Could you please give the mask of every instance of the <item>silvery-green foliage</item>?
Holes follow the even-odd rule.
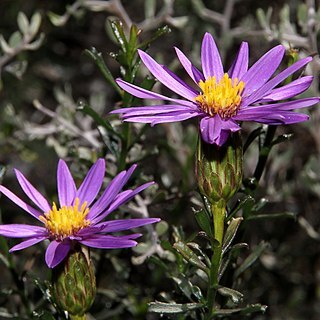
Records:
[[[44,33],[41,33],[38,37],[37,35],[39,31],[41,23],[41,17],[40,13],[36,13],[28,20],[27,16],[22,12],[18,12],[17,22],[19,30],[14,32],[9,38],[8,42],[1,33],[0,36],[0,46],[2,50],[2,55],[0,55],[0,76],[3,71],[9,72],[15,76],[20,79],[26,70],[27,66],[27,60],[21,60],[15,61],[16,56],[20,54],[21,52],[30,50],[33,51],[38,49],[42,45],[44,38]],[[1,90],[2,86],[2,81],[0,77],[0,90]]]

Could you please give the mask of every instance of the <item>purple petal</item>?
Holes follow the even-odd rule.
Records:
[[[137,242],[128,238],[128,236],[121,237],[121,236],[117,237],[108,235],[94,235],[96,236],[91,236],[90,238],[79,241],[81,243],[86,246],[91,247],[105,249],[113,249],[126,248],[133,247],[137,245]]]
[[[144,52],[140,50],[138,50],[141,59],[146,66],[149,70],[160,82],[171,90],[175,92],[185,98],[191,101],[194,101],[194,99],[197,95],[192,91],[188,89],[178,81],[166,72],[164,70],[162,66],[157,63],[154,59]]]
[[[34,217],[39,220],[39,216],[43,214],[43,213],[40,212],[27,204],[19,198],[4,186],[0,186],[0,192],[1,192],[17,205],[30,214]]]
[[[142,99],[154,99],[159,100],[172,101],[176,103],[189,106],[193,106],[194,104],[188,101],[183,100],[179,99],[173,99],[168,97],[139,87],[124,81],[123,80],[118,78],[116,81],[117,83],[122,89],[135,96]],[[110,112],[111,114],[118,113],[120,113],[115,110]]]
[[[21,187],[27,196],[44,212],[48,212],[52,209],[51,208],[47,200],[41,195],[39,191],[36,190],[33,186],[24,176],[19,170],[15,169],[15,173],[19,183]]]
[[[254,120],[256,122],[262,123],[270,125],[286,125],[293,124],[306,121],[309,119],[309,115],[294,112],[290,112],[285,112],[278,113],[272,114],[267,115],[269,116],[259,118],[259,117]]]
[[[117,196],[114,200],[110,206],[107,211],[104,212],[100,215],[91,221],[95,224],[99,222],[103,219],[109,214],[113,211],[117,209],[117,208],[133,198],[134,196],[145,189],[154,184],[154,182],[149,182],[140,186],[133,190],[126,190],[119,194]]]
[[[34,245],[48,238],[46,237],[35,237],[37,238],[33,238],[23,241],[17,245],[13,246],[9,251],[10,253],[16,251],[21,250]]]
[[[65,162],[61,159],[60,159],[58,164],[57,175],[57,180],[58,194],[60,206],[70,206],[72,203],[75,197],[76,193],[76,187],[72,176]]]
[[[242,42],[236,58],[235,59],[229,71],[228,72],[229,77],[233,79],[237,78],[239,79],[246,73],[248,69],[249,57],[249,47],[247,42]]]
[[[23,238],[32,237],[43,236],[47,236],[47,229],[43,227],[29,225],[21,224],[8,224],[6,225],[0,225],[0,235],[3,236],[13,238]]]
[[[150,123],[152,126],[159,123],[164,123],[182,121],[195,117],[199,116],[199,114],[203,114],[198,111],[177,111],[175,112],[171,112],[166,114],[164,113],[159,115],[143,116],[127,116],[123,117],[123,121],[129,122]]]
[[[316,97],[312,98],[308,98],[291,101],[284,102],[272,104],[269,104],[253,106],[240,109],[237,115],[233,117],[234,120],[238,120],[243,121],[245,116],[248,115],[252,115],[256,114],[258,115],[267,114],[275,112],[290,111],[294,109],[298,109],[308,107],[317,103],[320,102],[320,98]]]
[[[198,85],[200,81],[201,80],[205,80],[203,75],[191,62],[184,54],[184,53],[177,48],[175,46],[175,50],[179,60],[182,65],[193,81]]]
[[[270,78],[276,70],[281,62],[282,59],[285,52],[285,48],[281,45],[278,45],[270,50],[259,59],[243,76],[240,80],[244,82],[245,86],[243,96],[248,96],[265,84]]]
[[[123,187],[127,182],[136,168],[138,166],[136,165],[132,165],[128,171],[123,171],[121,172],[110,182],[105,190],[101,196],[94,204],[86,217],[90,220],[94,218],[100,213],[106,209],[118,194]]]
[[[130,200],[137,194],[141,192],[150,186],[156,183],[152,181],[153,182],[149,182],[142,185],[133,190],[127,190],[126,191],[121,193],[116,197],[114,201],[108,209],[107,211],[110,213],[125,203]]]
[[[166,123],[182,121],[193,118],[199,116],[199,112],[197,111],[192,111],[190,112],[180,112],[172,113],[168,115],[164,115],[155,117],[155,119],[151,122],[151,126],[153,126],[160,123]]]
[[[189,90],[194,93],[195,96],[198,96],[199,94],[199,92],[192,87],[175,74],[167,67],[164,65],[162,65],[162,68],[173,78],[188,90]]]
[[[269,94],[265,95],[264,95],[262,99],[259,99],[259,103],[263,102],[276,101],[285,100],[300,94],[309,88],[313,80],[313,76],[306,76],[295,80],[288,84],[279,88],[278,88],[271,90]]]
[[[293,64],[292,65],[281,72],[261,87],[256,90],[252,95],[247,98],[243,99],[242,105],[249,105],[260,99],[262,97],[268,93],[276,86],[295,72],[300,69],[312,60],[312,59],[313,58],[310,57],[303,59]]]
[[[201,52],[201,56],[202,68],[205,79],[215,76],[217,81],[218,81],[223,77],[224,73],[220,55],[214,40],[210,33],[206,33],[204,36],[202,44]]]
[[[277,105],[283,105],[283,109],[278,109],[274,107],[269,109],[267,104],[264,108],[255,108],[258,110],[246,110],[246,112],[237,115],[234,119],[241,121],[252,121],[257,122],[274,125],[286,124],[290,124],[305,121],[309,118],[307,115],[293,112],[285,110],[285,102]],[[289,108],[288,106],[288,110],[290,110]]]
[[[100,232],[107,232],[107,233],[127,230],[135,228],[154,223],[158,222],[162,219],[156,218],[147,218],[143,219],[122,219],[105,222],[96,225],[95,227],[96,227],[100,228]]]
[[[90,205],[93,201],[97,195],[100,189],[103,182],[105,171],[105,160],[103,159],[98,159],[95,164],[91,167],[84,180],[78,190],[76,197],[80,198],[79,199],[81,204],[86,201],[87,201],[87,206],[91,206]]]
[[[143,106],[127,108],[123,108],[123,117],[140,116],[147,115],[168,114],[171,112],[182,111],[190,112],[191,111],[197,111],[199,110],[197,106],[196,105],[191,109],[190,107],[179,105],[154,105],[152,106]]]
[[[67,255],[69,253],[70,247],[70,242],[68,241],[58,242],[54,240],[49,245],[46,251],[45,258],[45,260],[49,268],[53,268],[59,264]]]
[[[320,97],[312,97],[308,98],[291,101],[274,104],[270,104],[269,103],[268,108],[273,107],[271,108],[276,108],[279,110],[292,111],[290,110],[296,109],[305,108],[313,105],[320,102]]]
[[[225,143],[229,136],[230,132],[235,132],[241,129],[238,124],[237,124],[232,120],[223,120],[217,115],[213,117],[205,117],[201,119],[200,124],[200,131],[202,139],[207,143],[211,144],[215,144],[221,146]]]

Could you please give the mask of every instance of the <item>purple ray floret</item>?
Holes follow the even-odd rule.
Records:
[[[157,218],[128,219],[112,220],[103,220],[120,206],[130,200],[137,194],[155,182],[146,183],[132,190],[121,191],[137,166],[134,164],[129,170],[121,172],[114,177],[100,197],[95,200],[102,186],[105,172],[105,159],[99,159],[91,168],[78,189],[66,164],[63,160],[59,160],[57,172],[57,184],[59,204],[50,205],[43,195],[28,181],[20,171],[15,170],[16,176],[22,189],[30,200],[36,205],[37,209],[27,204],[5,187],[0,184],[0,191],[17,205],[42,223],[42,225],[12,224],[0,225],[0,235],[11,238],[24,238],[25,240],[11,248],[10,252],[24,249],[45,240],[49,239],[50,243],[46,250],[45,259],[48,266],[52,268],[62,262],[76,242],[90,247],[108,249],[128,248],[137,245],[136,239],[142,234],[114,235],[109,233],[128,230],[161,221]]]
[[[313,78],[309,76],[303,76],[291,82],[281,86],[281,83],[293,74],[306,66],[313,58],[308,57],[298,61],[274,76],[284,56],[285,48],[281,45],[276,46],[263,55],[260,59],[249,68],[249,47],[246,41],[242,43],[236,57],[228,71],[224,70],[218,48],[212,36],[208,32],[204,36],[201,48],[201,57],[202,71],[196,68],[183,52],[175,48],[178,59],[187,73],[198,88],[191,87],[167,68],[159,64],[145,52],[139,51],[140,58],[152,75],[156,78],[165,86],[184,99],[173,98],[152,92],[121,80],[117,78],[117,83],[121,88],[134,96],[142,99],[161,100],[169,103],[118,109],[111,112],[113,114],[121,114],[122,121],[154,124],[181,121],[193,118],[199,118],[199,129],[202,139],[207,143],[222,146],[227,140],[230,133],[240,130],[239,122],[250,121],[272,125],[291,124],[308,120],[308,116],[302,113],[295,113],[294,109],[309,107],[319,102],[319,97],[300,99],[288,102],[284,100],[293,98],[309,88]]]

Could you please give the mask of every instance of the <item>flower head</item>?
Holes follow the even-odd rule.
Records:
[[[196,117],[200,118],[200,131],[203,141],[220,146],[225,143],[230,133],[240,130],[239,121],[253,121],[270,125],[292,124],[308,120],[308,115],[293,112],[292,110],[306,107],[316,104],[320,99],[316,97],[282,102],[299,94],[308,89],[312,81],[312,76],[303,76],[285,85],[278,87],[277,86],[296,71],[303,67],[313,59],[308,57],[298,61],[271,78],[280,64],[286,49],[281,45],[276,46],[266,53],[254,64],[249,69],[249,48],[247,43],[243,42],[235,59],[230,69],[226,72],[223,67],[218,49],[212,36],[207,32],[203,38],[201,53],[202,72],[197,69],[179,49],[175,48],[178,59],[195,84],[195,88],[190,86],[167,68],[159,64],[145,52],[139,51],[141,59],[150,72],[164,85],[185,99],[175,99],[143,89],[117,78],[117,83],[122,89],[139,98],[169,101],[167,105],[156,105],[141,107],[122,108],[111,112],[122,114],[123,121],[146,123],[153,125],[160,123],[180,121]]]
[[[59,206],[55,203],[51,205],[31,184],[20,171],[15,170],[16,176],[22,189],[38,208],[38,210],[26,203],[1,184],[0,191],[11,200],[39,221],[43,226],[20,224],[0,225],[0,235],[13,238],[25,238],[27,239],[11,248],[10,252],[26,248],[47,239],[50,240],[45,257],[47,265],[52,268],[59,264],[68,254],[76,242],[89,247],[109,249],[133,247],[138,243],[134,240],[142,234],[134,234],[118,236],[108,234],[126,230],[157,222],[161,219],[155,218],[133,219],[123,219],[108,221],[102,221],[112,212],[131,199],[140,192],[150,186],[153,182],[146,183],[133,190],[121,191],[137,166],[135,164],[127,171],[122,171],[112,180],[99,198],[94,201],[99,192],[104,179],[105,163],[104,159],[99,159],[90,169],[80,187],[76,188],[75,183],[67,166],[63,160],[59,161],[57,172],[57,183]]]

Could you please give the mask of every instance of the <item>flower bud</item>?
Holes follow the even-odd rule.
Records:
[[[93,265],[89,257],[87,248],[81,247],[69,253],[64,262],[63,262],[53,269],[52,279],[53,297],[57,305],[63,310],[68,312],[72,316],[82,316],[86,313],[93,303],[96,291],[96,285]]]
[[[243,158],[242,143],[241,137],[239,131],[231,134],[226,143],[222,146],[205,143],[200,137],[198,141],[196,164],[196,175],[200,192],[212,203],[222,200],[226,202],[231,199],[238,190],[242,181],[242,160]]]

